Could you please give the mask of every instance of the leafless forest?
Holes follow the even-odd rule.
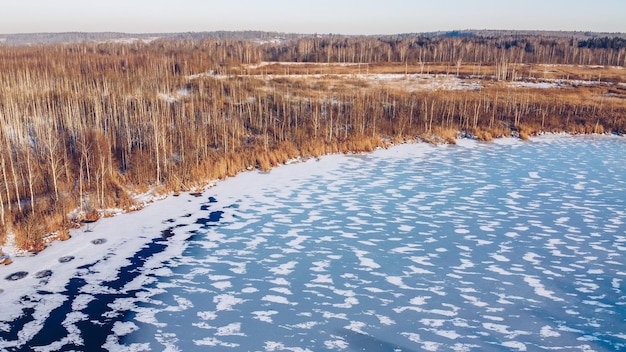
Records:
[[[315,156],[327,153],[369,151],[388,143],[409,140],[452,143],[460,134],[484,140],[513,135],[525,138],[540,131],[579,133],[626,133],[626,40],[618,38],[582,39],[534,36],[507,37],[431,38],[412,36],[376,38],[324,36],[272,42],[227,39],[134,41],[126,43],[90,43],[0,47],[0,243],[12,232],[19,247],[34,251],[44,248],[47,234],[56,233],[61,238],[67,236],[67,229],[102,215],[110,208],[134,209],[133,195],[152,189],[162,192],[186,191],[251,168],[265,170],[293,158]],[[414,88],[418,81],[438,82],[454,78],[457,86],[429,86],[428,90]],[[475,82],[468,89],[457,89],[462,82]]]

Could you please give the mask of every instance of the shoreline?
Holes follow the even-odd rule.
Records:
[[[105,209],[99,209],[100,214],[108,214],[108,216],[102,216],[94,222],[86,223],[76,229],[70,229],[70,240],[73,236],[71,235],[77,233],[91,232],[89,225],[95,226],[104,219],[115,218],[129,214],[140,212],[145,208],[153,204],[158,203],[166,199],[178,196],[184,194],[201,194],[225,181],[250,172],[267,173],[270,171],[263,171],[256,169],[251,170],[243,170],[235,175],[224,179],[208,181],[204,187],[184,192],[169,192],[165,194],[156,194],[151,190],[136,197],[138,203],[137,209],[130,211],[126,211],[117,208]],[[316,157],[305,157],[301,156],[286,163],[275,166],[271,170],[294,164],[304,163],[312,159],[318,160],[329,156],[338,155],[368,155],[383,150],[403,145],[422,144],[439,146],[440,145],[457,145],[462,144],[467,141],[472,142],[495,143],[501,142],[505,140],[525,140],[517,136],[513,135],[509,137],[501,137],[486,141],[479,140],[475,137],[463,137],[455,139],[455,143],[431,143],[427,141],[419,140],[407,140],[401,143],[395,144],[391,142],[387,142],[387,146],[383,147],[379,147],[370,152],[358,152],[327,154]],[[55,243],[69,241],[57,239],[56,233],[50,233],[43,236],[53,239],[46,242],[46,247],[41,251],[35,253],[17,248],[14,241],[14,235],[8,234],[5,244],[0,245],[0,272],[2,272],[2,267],[12,266],[12,264],[24,258],[38,257],[40,253],[43,253]],[[546,136],[592,136],[597,134],[574,134],[564,132],[560,133],[553,133],[545,132],[531,137],[534,138],[540,138]],[[613,136],[622,137],[621,135],[613,134],[598,134],[600,136]]]

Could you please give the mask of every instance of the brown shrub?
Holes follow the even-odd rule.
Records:
[[[95,209],[92,209],[86,213],[83,218],[83,221],[86,222],[94,222],[100,219],[101,215],[99,211]]]
[[[57,235],[57,239],[62,240],[60,241],[65,241],[69,239],[70,237],[69,230],[67,229],[61,229],[63,230],[59,230]]]
[[[67,215],[61,212],[62,211],[52,210],[52,212],[47,214],[43,214],[39,215],[41,218],[44,228],[44,233],[51,233],[56,231],[61,228],[66,226],[68,223]]]
[[[446,143],[451,144],[456,144],[456,137],[458,133],[457,129],[449,128],[437,127],[434,129],[434,133],[442,138]]]
[[[529,133],[525,130],[520,130],[519,133],[519,138],[523,140],[528,140],[529,138]]]
[[[5,243],[6,241],[7,229],[5,225],[0,224],[0,245],[6,244]]]
[[[527,124],[520,124],[518,127],[519,138],[523,140],[528,140],[529,136],[536,135],[541,129],[541,127],[537,125]]]
[[[258,167],[260,171],[269,171],[272,167],[272,165],[267,154],[263,152],[260,151],[256,153],[258,153],[257,160],[257,167]]]
[[[21,218],[18,222],[14,224],[13,230],[15,234],[16,247],[31,252],[39,252],[45,248],[45,244],[43,236],[45,232],[44,229],[44,225],[40,216],[29,214],[31,215]]]
[[[477,127],[472,130],[472,134],[476,137],[475,138],[481,141],[486,141],[488,142],[493,140],[493,137],[490,131],[487,131]]]
[[[108,181],[106,186],[105,199],[105,205],[112,207],[121,207],[121,208],[133,206],[135,202],[129,194],[125,187],[124,187],[117,178],[110,177]]]
[[[597,123],[595,126],[594,131],[593,133],[598,134],[604,134],[605,130],[603,125]]]

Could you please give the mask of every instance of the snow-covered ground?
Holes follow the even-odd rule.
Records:
[[[288,79],[313,81],[322,79],[327,82],[331,79],[349,81],[357,80],[377,85],[384,85],[404,89],[410,92],[417,91],[477,90],[493,84],[504,84],[508,87],[516,88],[553,89],[592,85],[613,86],[617,83],[593,79],[588,80],[556,78],[519,77],[511,81],[496,81],[492,75],[475,75],[467,77],[461,77],[452,73],[448,74],[414,73],[369,73],[369,64],[349,63],[319,63],[297,62],[262,62],[257,64],[242,65],[245,70],[256,70],[268,66],[275,66],[283,68],[283,74],[245,74],[240,76],[265,80],[282,79]],[[300,69],[304,66],[311,66],[311,70],[315,72],[316,68],[337,67],[358,67],[357,73],[319,73],[315,74],[289,73],[290,66]],[[192,80],[210,76],[215,79],[231,79],[233,74],[220,74],[213,71],[189,75],[188,79]],[[177,99],[172,95],[160,95],[164,99]],[[550,67],[555,65],[541,65],[546,67]],[[621,81],[618,85],[625,85]],[[587,68],[594,68],[592,65]]]
[[[456,90],[474,90],[481,89],[483,86],[480,79],[476,78],[470,79],[460,78],[454,75],[422,74],[401,74],[397,73],[377,74],[358,73],[356,74],[272,74],[244,75],[244,77],[254,78],[266,80],[279,79],[288,79],[305,80],[309,81],[322,79],[326,80],[330,79],[343,80],[357,80],[380,85],[387,85],[395,87],[401,87],[410,91]],[[193,80],[204,77],[211,77],[217,79],[229,79],[233,77],[232,75],[215,74],[214,72],[209,72],[204,74],[198,74],[190,75],[188,78]]]
[[[623,137],[597,136],[545,136],[528,141],[501,139],[489,144],[460,139],[457,145],[406,144],[364,155],[333,155],[280,167],[268,173],[248,172],[222,182],[200,195],[183,194],[151,204],[142,211],[100,220],[88,229],[76,230],[69,241],[56,243],[35,258],[19,258],[10,266],[0,268],[0,349],[27,348],[38,351],[103,348],[118,351],[218,349],[222,350],[301,351],[370,349],[385,350],[534,350],[587,351],[626,349],[626,335],[622,330],[626,300],[626,167],[622,160],[626,147]],[[5,278],[19,271],[27,274],[13,281]]]

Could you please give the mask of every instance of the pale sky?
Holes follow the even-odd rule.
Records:
[[[70,31],[93,32],[105,31],[139,33],[170,32],[192,32],[226,30],[256,30],[301,33],[338,34],[391,34],[415,32],[445,31],[459,29],[565,30],[605,32],[626,32],[626,0],[452,0],[317,0],[313,1],[293,0],[51,0],[0,0],[0,33],[66,32]]]

